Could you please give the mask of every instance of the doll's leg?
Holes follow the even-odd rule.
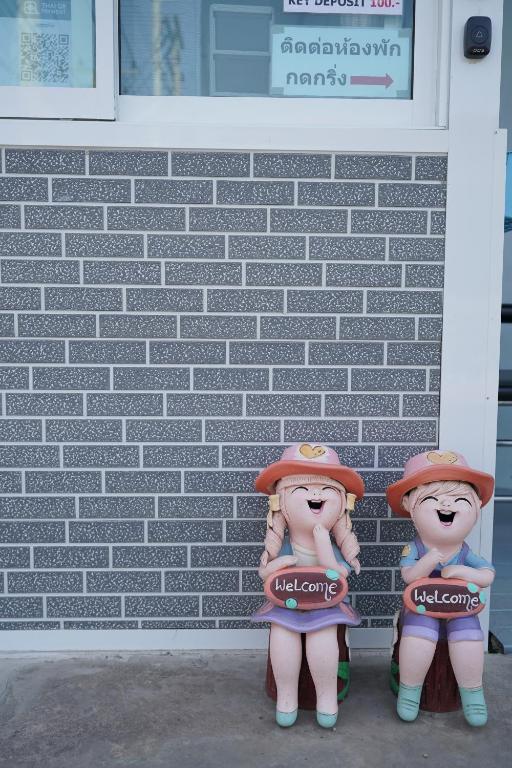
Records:
[[[333,625],[317,631],[306,633],[306,653],[310,671],[315,685],[317,700],[317,712],[330,716],[336,715],[338,711],[337,690],[337,673],[339,654],[339,650],[337,638],[337,626]]]
[[[449,642],[449,653],[455,676],[459,685],[468,688],[477,688],[482,686],[484,658],[484,650],[482,641],[468,641]]]
[[[298,702],[298,681],[301,664],[302,653],[301,634],[290,630],[272,622],[270,636],[270,656],[277,689],[277,701],[276,710],[282,713],[291,713],[297,710]]]
[[[470,725],[477,726],[485,725],[487,721],[487,711],[482,684],[484,657],[484,649],[483,642],[478,640],[463,640],[455,642],[449,642],[449,653],[454,672],[459,688],[465,718]]]
[[[399,665],[400,681],[409,686],[422,686],[433,659],[437,643],[422,637],[406,636],[401,638],[399,650]]]
[[[410,722],[414,721],[418,714],[423,684],[427,673],[434,657],[437,642],[425,638],[409,635],[401,638],[399,650],[399,664],[400,682],[397,703],[397,713],[402,720]]]

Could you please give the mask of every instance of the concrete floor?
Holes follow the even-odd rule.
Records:
[[[294,728],[284,731],[274,724],[274,705],[263,692],[265,656],[263,652],[234,652],[127,654],[75,654],[38,657],[4,657],[0,659],[0,768],[108,768],[280,768],[295,766],[366,768],[427,766],[453,768],[510,767],[512,740],[512,656],[487,656],[485,684],[490,715],[486,728],[472,729],[465,724],[461,711],[444,716],[421,713],[415,724],[404,724],[395,717],[395,700],[388,687],[389,655],[352,653],[352,689],[341,709],[336,730],[324,731],[315,724],[313,712],[301,712]]]

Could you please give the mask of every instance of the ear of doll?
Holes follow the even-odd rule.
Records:
[[[411,515],[410,506],[411,508],[409,492],[402,497],[402,499],[401,503],[403,508]]]
[[[287,506],[285,502],[286,494],[286,489],[278,491],[280,511],[284,518],[287,524],[289,521],[289,514],[287,510]]]

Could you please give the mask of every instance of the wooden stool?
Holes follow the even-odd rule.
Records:
[[[461,702],[457,683],[449,656],[447,639],[438,639],[434,658],[425,678],[420,703],[420,710],[439,713],[455,711],[461,709]],[[400,612],[397,625],[397,638],[394,644],[390,672],[390,683],[392,691],[397,695],[400,680],[399,673],[399,648],[402,631],[402,613]]]
[[[305,643],[307,634],[301,633],[302,645],[302,658],[298,686],[298,708],[306,710],[316,710],[316,692],[307,661]],[[349,649],[346,642],[346,625],[337,625],[337,635],[339,651],[338,674],[338,701],[343,701],[347,695],[350,683],[349,658]],[[277,697],[277,689],[272,667],[269,649],[267,660],[266,683],[266,691],[268,696],[275,701]]]

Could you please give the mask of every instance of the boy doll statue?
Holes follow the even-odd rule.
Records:
[[[464,540],[478,521],[481,509],[492,497],[495,482],[491,475],[470,468],[462,455],[454,451],[429,451],[412,457],[405,465],[403,478],[387,488],[387,500],[393,512],[403,517],[411,517],[417,532],[416,538],[404,547],[400,562],[402,577],[406,584],[425,578],[461,579],[468,583],[472,590],[489,586],[494,578],[494,568],[491,563],[473,553]],[[396,712],[403,721],[413,721],[417,717],[424,680],[433,659],[438,639],[446,633],[450,660],[459,689],[465,719],[471,726],[483,726],[487,720],[487,710],[482,687],[484,652],[483,636],[478,617],[474,615],[442,619],[416,613],[404,606],[401,615],[402,632],[399,649],[400,679]]]
[[[336,451],[324,445],[292,444],[285,449],[281,459],[262,470],[255,481],[256,489],[270,496],[265,548],[260,561],[259,575],[265,582],[281,569],[296,566],[320,566],[345,578],[353,568],[357,574],[360,568],[357,558],[359,546],[351,527],[349,515],[350,501],[363,496],[364,484],[359,474],[341,463]],[[301,634],[305,634],[306,655],[316,692],[316,717],[320,727],[333,728],[338,717],[337,676],[339,650],[337,638],[337,625],[356,626],[361,623],[359,616],[347,600],[333,606],[309,610],[291,610],[267,602],[251,617],[253,621],[271,622],[270,657],[277,688],[276,722],[284,728],[293,725],[297,717],[299,672],[301,668],[302,650]]]

